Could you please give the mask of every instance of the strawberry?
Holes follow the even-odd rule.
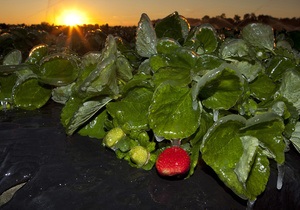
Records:
[[[149,159],[150,154],[149,153],[146,148],[145,148],[141,146],[135,146],[129,151],[129,155],[132,162],[136,164],[138,168],[139,168],[147,164]]]
[[[109,148],[113,148],[119,140],[120,141],[123,137],[124,139],[125,134],[123,130],[121,128],[117,127],[116,127],[112,129],[106,134],[106,135],[103,140],[103,145],[109,147]]]
[[[166,148],[158,157],[156,161],[156,168],[158,172],[161,176],[180,176],[184,175],[189,171],[190,165],[190,158],[188,154],[185,150],[178,146],[171,146],[173,147]]]

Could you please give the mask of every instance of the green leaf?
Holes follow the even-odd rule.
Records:
[[[18,71],[17,76],[18,74],[18,78],[13,88],[12,92],[13,102],[17,108],[18,107],[30,110],[37,109],[45,105],[51,96],[51,89],[41,86],[35,74],[29,69],[28,70],[24,70]]]
[[[216,172],[218,176],[224,183],[227,186],[243,199],[253,200],[264,191],[266,185],[270,174],[269,163],[267,157],[262,153],[257,145],[257,141],[255,138],[248,136],[244,136],[240,133],[240,129],[245,125],[246,121],[242,116],[236,115],[228,115],[222,118],[221,118],[212,126],[204,137],[200,150],[201,150],[203,160]]]
[[[157,54],[152,56],[151,56],[149,60],[149,65],[152,71],[154,71],[154,72],[163,67],[165,67],[169,65],[168,62],[168,57],[165,56],[167,55],[161,54]]]
[[[120,37],[115,37],[115,39],[117,46],[118,51],[121,52],[122,55],[124,55],[132,67],[133,66],[135,69],[138,68],[141,62],[141,58],[139,54],[138,54],[136,49],[136,45],[130,45],[132,44],[125,41],[125,40]]]
[[[82,95],[89,96],[105,95],[108,94],[117,95],[119,92],[119,90],[117,82],[117,69],[115,61],[116,61],[116,57],[112,54],[111,56],[105,59],[100,63],[97,66],[82,83],[79,87],[79,91],[84,94]]]
[[[186,86],[191,83],[190,72],[188,69],[184,69],[179,67],[162,67],[156,72],[153,78],[154,84],[157,86],[162,83],[168,81],[173,83],[179,86]]]
[[[138,54],[143,57],[148,57],[148,58],[152,55],[156,54],[158,52],[156,51],[157,39],[156,34],[151,21],[147,15],[148,14],[143,13],[138,24],[138,26],[136,34],[136,49]]]
[[[98,63],[89,64],[85,65],[84,63],[81,63],[81,67],[79,71],[79,74],[77,78],[75,83],[77,84],[75,85],[77,88],[77,90],[79,86],[83,84],[84,80],[86,80],[86,79],[91,73],[92,72],[96,69],[98,64],[99,64],[100,61],[96,62]]]
[[[138,87],[144,87],[150,89],[154,88],[153,87],[152,76],[141,73],[142,74],[135,74],[134,77],[123,86],[123,90],[122,90],[125,95],[128,91],[129,91]]]
[[[78,67],[76,61],[74,57],[66,54],[50,54],[52,55],[45,56],[41,61],[40,70],[34,73],[36,73],[40,82],[50,85],[57,86],[61,86],[69,84],[73,82],[74,82],[78,75]]]
[[[151,170],[155,164],[158,156],[157,152],[155,153],[150,153],[150,156],[147,164],[141,168],[145,169],[143,170]]]
[[[285,129],[283,133],[283,134],[286,139],[290,139],[292,135],[292,134],[295,130],[295,127],[297,123],[299,120],[299,115],[297,109],[289,102],[286,99],[282,98],[278,98],[278,100],[274,101],[273,100],[273,104],[271,107],[272,111],[283,118],[285,125]]]
[[[255,100],[254,100],[250,97],[249,96],[244,97],[246,94],[245,94],[237,104],[237,109],[238,107],[239,114],[248,116],[252,116],[256,113],[257,109],[257,105],[258,106]],[[247,94],[248,95],[248,91]]]
[[[115,40],[113,36],[109,35],[107,38],[105,48],[104,48],[99,61],[96,65],[90,65],[82,71],[79,77],[78,88],[79,94],[83,97],[88,97],[86,98],[102,95],[109,95],[113,97],[119,94],[118,79],[117,73],[118,69],[116,62],[117,58],[117,48]],[[124,76],[125,71],[120,69],[120,75]],[[123,64],[119,63],[121,69]]]
[[[91,66],[96,66],[101,60],[101,56],[102,56],[101,52],[89,52],[85,54],[81,59],[81,64],[82,68],[84,68],[93,65]]]
[[[132,139],[133,139],[139,143],[139,145],[144,147],[148,149],[149,152],[152,152],[153,150],[152,146],[151,145],[149,140],[150,140],[148,133],[144,130],[131,130],[127,135]]]
[[[147,59],[143,61],[139,66],[136,73],[137,74],[151,75],[152,74],[152,70],[150,66],[150,62],[149,59]]]
[[[196,99],[198,95],[202,102],[205,107],[212,109],[223,109],[227,110],[234,106],[240,97],[243,92],[243,85],[244,81],[239,72],[234,70],[233,66],[228,65],[224,64],[218,68],[210,71],[200,78],[193,78],[197,83],[193,87],[193,98]]]
[[[15,74],[11,74],[7,75],[1,75],[0,78],[0,103],[2,103],[7,102],[12,103],[12,91],[15,84],[17,80],[17,75]]]
[[[234,171],[237,175],[240,182],[242,183],[246,183],[247,180],[253,164],[259,144],[259,142],[257,138],[250,136],[242,136],[241,139],[243,147],[243,153],[241,157],[234,170]]]
[[[129,91],[125,97],[121,101],[111,102],[106,106],[109,114],[113,117],[115,125],[120,126],[126,130],[140,130],[142,129],[147,130],[149,126],[148,125],[148,109],[152,96],[152,91],[146,88],[136,88]]]
[[[103,61],[104,60],[113,55],[116,56],[117,56],[117,49],[118,51],[116,40],[113,35],[108,35],[106,39],[105,46],[101,53],[101,56],[99,62]]]
[[[123,153],[128,152],[133,145],[137,145],[137,142],[127,136],[125,136],[118,141],[117,142],[113,147],[119,150]]]
[[[263,114],[257,115],[247,120],[246,125],[242,130],[243,135],[256,137],[260,141],[260,146],[266,150],[266,153],[271,155],[270,158],[274,158],[280,165],[285,161],[285,156],[284,152],[286,147],[282,134],[285,128],[282,118],[276,114],[272,112],[268,112]]]
[[[203,136],[207,133],[208,129],[212,126],[214,122],[212,116],[204,110],[202,110],[200,122],[200,125],[197,131],[191,138],[189,141],[191,145],[191,153],[190,157],[191,159],[191,163],[189,172],[188,176],[190,177],[194,172],[199,163],[199,161],[200,153],[199,153],[202,142]]]
[[[297,122],[295,126],[295,129],[291,136],[290,140],[298,152],[300,153],[300,122]]]
[[[241,73],[241,74],[245,76],[245,77],[248,82],[252,82],[259,74],[260,73],[264,71],[264,68],[261,63],[258,62],[252,63],[245,61],[238,61],[240,62],[235,61],[237,62],[232,62]]]
[[[183,48],[179,48],[175,50],[174,50],[172,54],[159,54],[155,55],[150,58],[150,65],[154,72],[155,72],[161,68],[166,67],[182,68],[182,69],[190,71],[195,65],[198,59],[198,55],[195,54],[195,52],[189,49]]]
[[[286,71],[295,67],[295,62],[289,58],[278,55],[272,57],[268,63],[267,67],[265,71],[267,75],[273,79],[274,81],[278,81],[282,79],[283,76]]]
[[[82,105],[83,101],[81,98],[77,97],[71,97],[66,103],[62,110],[61,115],[61,124],[66,128],[72,118],[81,105]]]
[[[72,135],[80,126],[84,124],[88,121],[101,109],[109,102],[112,100],[111,98],[107,97],[97,101],[87,101],[82,104],[70,119],[66,127],[66,131],[68,135]]]
[[[192,69],[192,74],[195,75],[197,74],[198,75],[202,76],[211,70],[218,68],[224,61],[220,59],[220,58],[213,55],[208,54],[204,54],[198,57],[194,67]]]
[[[286,103],[282,101],[274,101],[274,102],[271,107],[273,112],[280,116],[284,119],[287,119],[291,117],[291,113]],[[296,115],[298,119],[298,112]]]
[[[155,27],[155,31],[158,38],[166,37],[171,38],[179,42],[179,43],[183,43],[184,40],[187,36],[190,29],[189,23],[188,23],[186,19],[178,14],[178,12],[174,12],[156,23]]]
[[[5,56],[3,60],[3,65],[19,65],[22,61],[22,54],[20,50],[13,50]]]
[[[183,37],[185,40],[188,35],[190,30],[190,28],[191,28],[189,23],[187,19],[181,15],[179,15],[179,20],[181,27],[182,30],[181,31]]]
[[[242,117],[238,115],[229,115],[219,119],[208,131],[204,136],[200,150],[202,155],[203,160],[216,172],[218,176],[224,183],[226,185],[238,195],[245,199],[249,197],[247,192],[243,185],[239,180],[234,170],[235,170],[236,166],[240,159],[243,154],[243,145],[240,138],[239,134],[239,130],[245,125],[246,120]]]
[[[211,53],[215,51],[217,49],[218,45],[218,41],[217,34],[214,28],[209,24],[204,24],[199,26],[198,26],[193,29],[187,39],[184,45],[185,46],[190,48],[200,54],[207,53]]]
[[[299,113],[300,113],[300,74],[298,71],[292,70],[291,71],[287,71],[283,76],[280,88],[279,89],[279,94],[281,95],[294,105]]]
[[[91,138],[103,139],[104,138],[106,134],[105,127],[105,122],[107,119],[107,114],[106,110],[105,110],[95,117],[91,118],[84,127],[80,128],[81,129],[77,132],[81,135],[84,136],[88,136]]]
[[[31,64],[36,64],[38,65],[42,58],[48,54],[48,45],[44,44],[39,44],[41,45],[38,45],[32,48],[27,59],[26,58],[26,63]]]
[[[249,56],[249,48],[246,42],[242,39],[227,39],[221,44],[219,53],[221,58],[222,58],[226,60],[236,60]]]
[[[162,37],[164,38],[159,39],[157,45],[157,53],[164,54],[170,54],[175,53],[173,52],[182,46],[175,40],[167,37]]]
[[[248,196],[248,200],[252,201],[256,200],[257,196],[261,194],[265,189],[269,179],[270,174],[270,170],[269,161],[267,157],[268,156],[265,156],[261,150],[262,149],[258,149],[254,162],[247,181],[246,184],[247,191],[249,192],[250,196]]]
[[[154,132],[158,136],[160,136],[170,140],[173,139],[182,139],[191,136],[197,129],[199,127],[201,110],[198,104],[194,104],[192,98],[190,88],[184,87],[173,86],[167,83],[163,83],[158,86],[154,93],[151,105],[149,109],[149,119],[150,127]]]
[[[272,52],[273,52],[274,44],[274,37],[273,30],[271,26],[260,23],[253,23],[246,25],[242,30],[242,38],[249,43],[254,46],[260,48],[264,48]]]
[[[264,101],[270,99],[273,97],[277,89],[277,87],[275,83],[266,75],[264,74],[260,74],[253,82],[249,84],[250,89],[251,93],[252,96],[261,101]]]
[[[131,79],[132,79],[133,76],[132,71],[133,73],[133,69],[129,62],[125,57],[126,56],[121,55],[119,57],[118,55],[116,62],[117,70],[117,74],[118,78],[119,78],[127,82]]]
[[[103,48],[102,52],[91,52],[86,54],[82,57],[79,74],[74,88],[79,94],[82,98],[87,98],[95,96],[102,95],[112,94],[112,92],[118,93],[116,73],[116,67],[115,63],[117,54],[117,48],[115,40],[112,35],[108,35],[106,39],[105,47]],[[108,82],[109,74],[112,78],[111,82]],[[100,79],[100,74],[103,74],[103,75]],[[95,88],[89,86],[96,86],[96,90]],[[102,70],[106,68],[108,70]],[[107,74],[106,77],[104,74]]]
[[[75,85],[75,83],[71,83],[71,84],[64,86],[57,87],[53,89],[52,90],[52,100],[58,103],[65,104],[69,99],[72,96],[73,92],[73,88]]]

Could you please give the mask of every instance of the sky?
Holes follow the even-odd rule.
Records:
[[[146,13],[151,19],[163,18],[175,11],[187,18],[201,18],[206,15],[213,17],[220,15],[224,13],[228,18],[232,18],[236,15],[242,16],[247,13],[253,13],[257,16],[262,14],[280,18],[285,18],[300,17],[300,0],[210,0],[145,0],[72,0],[0,0],[0,23],[13,24],[39,24],[42,22],[47,22],[51,24],[62,24],[62,14],[67,10],[76,10],[80,12],[84,18],[85,24],[103,24],[129,26],[137,25],[142,13]]]

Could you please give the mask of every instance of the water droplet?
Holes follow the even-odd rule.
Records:
[[[193,110],[197,110],[198,108],[198,103],[195,99],[195,101],[193,101],[192,107],[193,105]]]
[[[160,142],[164,140],[164,137],[160,137],[155,134],[154,134],[156,141]]]
[[[256,199],[252,201],[250,200],[248,200],[247,205],[247,206],[246,210],[252,210],[254,206]]]
[[[277,189],[279,190],[281,189],[283,184],[284,170],[284,164],[277,164],[278,175],[277,180]]]
[[[10,176],[12,174],[9,172],[4,175],[6,176]]]
[[[216,122],[218,120],[219,110],[213,110],[213,120]]]

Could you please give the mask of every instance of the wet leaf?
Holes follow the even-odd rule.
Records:
[[[300,153],[300,122],[297,122],[295,128],[295,129],[291,136],[290,140],[298,152]]]
[[[157,39],[156,34],[151,21],[147,15],[143,13],[138,24],[137,32],[136,37],[136,49],[139,55],[143,57],[149,57],[152,55],[156,54],[157,50],[156,52]]]
[[[31,52],[30,50],[29,55],[27,59],[26,58],[26,63],[31,64],[36,64],[38,65],[42,58],[48,54],[48,45],[44,44],[39,44],[41,45],[38,45],[31,49]]]
[[[281,165],[285,160],[285,155],[284,153],[286,145],[285,144],[282,133],[283,133],[285,127],[282,118],[276,114],[271,112],[268,112],[263,114],[257,115],[247,120],[246,125],[242,130],[244,135],[256,137],[260,141],[260,146],[264,148],[268,154],[271,154],[270,158],[274,158]]]
[[[235,65],[237,69],[241,72],[242,75],[244,75],[248,82],[251,82],[256,79],[259,74],[260,73],[264,71],[265,69],[262,65],[262,64],[258,62],[252,63],[251,63],[247,61],[239,61],[237,62],[233,62],[233,65]]]
[[[292,70],[291,71],[287,71],[284,75],[282,79],[281,85],[279,89],[279,93],[296,107],[296,108],[299,114],[300,112],[300,74],[298,71]]]
[[[6,75],[0,76],[0,101],[2,102],[6,101],[8,102],[12,102],[12,90],[17,80],[17,78],[16,74],[9,74],[11,75]]]
[[[173,85],[166,83],[161,83],[154,93],[151,105],[149,109],[149,119],[150,127],[154,132],[158,136],[160,136],[170,140],[173,139],[182,139],[188,137],[194,133],[197,129],[200,123],[200,117],[201,111],[199,106],[197,105],[193,108],[193,102],[190,89],[186,87],[171,86]]]
[[[78,80],[79,80],[77,84],[79,93],[83,97],[93,97],[101,95],[108,95],[113,96],[118,95],[119,91],[118,82],[117,72],[118,70],[116,62],[117,58],[117,49],[115,40],[110,34],[106,41],[106,46],[103,51],[100,58],[99,62],[95,64],[90,65],[83,70],[79,76]]]
[[[128,60],[122,55],[123,56],[118,56],[116,61],[117,71],[118,78],[123,79],[121,80],[128,82],[131,78],[132,80],[133,74],[133,68],[130,64]]]
[[[266,75],[264,74],[260,74],[253,82],[249,84],[250,89],[251,93],[252,96],[261,101],[264,101],[270,99],[273,97],[277,89],[277,87],[275,83]],[[269,87],[267,88],[264,87]]]
[[[201,150],[203,160],[214,169],[220,179],[232,190],[239,196],[244,199],[251,200],[255,200],[257,196],[263,192],[267,183],[270,172],[269,163],[267,158],[260,150],[257,144],[257,139],[240,133],[240,129],[246,124],[246,119],[238,115],[228,115],[219,119],[208,131],[204,137],[200,150]]]
[[[14,50],[12,51],[5,56],[3,60],[3,65],[19,65],[22,61],[22,54],[20,50]]]
[[[286,57],[284,57],[279,55],[273,57],[269,60],[268,65],[265,71],[267,75],[275,81],[281,80],[282,76],[283,78],[284,73],[290,69],[292,69],[296,66],[295,65],[294,61]]]
[[[242,39],[227,39],[221,44],[219,53],[221,58],[228,60],[237,59],[249,56],[249,48],[246,42]]]
[[[244,81],[240,74],[230,66],[226,65],[221,65],[218,69],[212,70],[207,73],[202,77],[198,78],[193,78],[198,82],[193,88],[193,97],[195,100],[198,96],[201,100],[203,105],[204,106],[211,109],[223,109],[227,110],[234,106],[240,97],[243,92],[243,85]]]
[[[152,96],[152,91],[146,88],[140,87],[142,88],[136,88],[129,91],[126,95],[121,101],[111,102],[107,105],[107,110],[110,115],[114,118],[115,125],[122,126],[127,130],[136,130],[136,129],[140,130],[142,129],[146,130],[149,128],[148,121],[148,109]]]
[[[61,86],[69,84],[73,82],[74,82],[78,75],[78,67],[76,62],[73,56],[71,56],[64,54],[50,54],[52,55],[45,56],[41,61],[40,70],[34,73],[36,73],[40,81],[46,84],[56,86]]]
[[[18,78],[13,88],[12,92],[13,102],[16,107],[19,107],[23,109],[34,110],[32,109],[37,109],[45,105],[48,100],[50,99],[51,95],[51,89],[41,86],[35,74],[29,69],[28,70],[24,70],[18,71]]]
[[[234,171],[237,175],[240,182],[245,183],[246,183],[247,180],[253,164],[257,151],[259,145],[259,141],[255,137],[249,136],[242,136],[241,139],[243,147],[243,153],[241,157],[234,170]]]
[[[71,83],[71,84],[54,88],[53,90],[52,88],[52,100],[58,103],[65,104],[72,95],[73,93],[73,88],[75,85],[75,83]]]
[[[207,53],[211,53],[215,51],[217,49],[218,45],[217,35],[215,29],[209,24],[204,24],[199,26],[195,27],[188,37],[184,45],[194,50],[198,53],[200,54]]]
[[[110,98],[108,97],[106,98],[101,99],[103,100],[93,101],[87,101],[83,103],[83,104],[79,106],[78,110],[76,110],[74,114],[70,119],[66,127],[66,131],[68,135],[72,135],[80,126],[84,124],[90,119],[101,109],[109,102],[113,99]]]
[[[179,43],[183,43],[184,40],[187,36],[190,28],[189,24],[186,19],[178,14],[178,12],[174,12],[156,23],[155,27],[155,31],[156,33],[158,38],[166,37],[171,38],[179,42]]]
[[[157,45],[157,52],[163,54],[170,54],[175,53],[173,52],[182,46],[175,40],[167,37],[162,37],[164,38],[159,39]]]
[[[105,110],[95,117],[92,117],[91,120],[88,121],[86,125],[79,130],[78,133],[83,136],[88,136],[91,138],[103,139],[104,138],[106,134],[105,127],[105,123],[107,119],[107,113]]]
[[[270,51],[273,51],[274,45],[274,36],[273,31],[271,26],[260,23],[253,23],[246,25],[242,30],[242,38],[249,43],[254,46],[260,48],[264,48]]]

